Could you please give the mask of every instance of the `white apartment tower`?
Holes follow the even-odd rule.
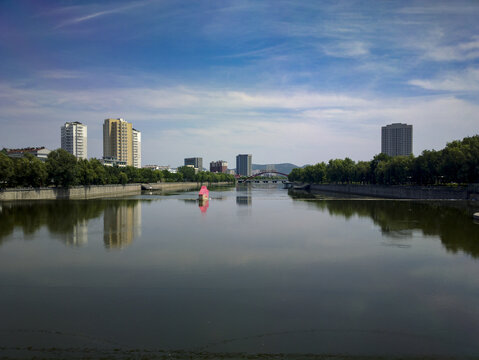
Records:
[[[386,154],[390,156],[406,156],[412,154],[412,140],[413,132],[412,125],[410,125],[399,123],[394,123],[389,125],[381,127],[381,152]]]
[[[87,159],[87,126],[79,122],[66,122],[61,128],[61,148],[65,150],[73,155],[78,159]]]
[[[133,128],[132,131],[132,147],[133,163],[133,167],[137,168],[141,168],[141,132]]]

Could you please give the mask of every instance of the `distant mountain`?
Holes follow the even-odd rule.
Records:
[[[289,174],[294,168],[298,168],[298,166],[290,163],[281,163],[279,164],[263,164],[265,165],[259,164],[252,164],[252,170],[266,170],[268,165],[269,166],[274,167],[274,171],[275,170],[282,173]]]

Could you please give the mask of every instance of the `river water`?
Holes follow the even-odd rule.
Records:
[[[209,203],[197,203],[197,192],[169,194],[153,193],[118,199],[13,203],[0,203],[0,353],[15,356],[17,351],[40,351],[48,346],[57,349],[97,349],[175,351],[187,354],[249,353],[377,355],[427,355],[468,356],[479,355],[479,225],[472,220],[472,207],[459,202],[444,203],[330,198],[321,196],[294,196],[278,186],[254,185],[211,190]]]

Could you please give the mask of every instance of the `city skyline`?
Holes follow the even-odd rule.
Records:
[[[380,126],[390,123],[408,123],[415,127],[414,156],[426,149],[442,149],[448,142],[477,134],[479,121],[479,23],[479,3],[472,1],[372,2],[303,2],[296,4],[287,1],[186,3],[165,1],[71,2],[66,6],[53,1],[0,3],[0,50],[3,55],[0,70],[0,147],[13,148],[44,146],[50,149],[61,148],[56,129],[66,121],[80,121],[88,126],[88,157],[102,158],[102,119],[122,117],[131,120],[142,132],[142,163],[181,165],[185,155],[200,153],[204,159],[224,159],[233,165],[237,153],[253,153],[258,164],[288,162],[300,165],[347,157],[357,160],[368,160],[381,151]]]

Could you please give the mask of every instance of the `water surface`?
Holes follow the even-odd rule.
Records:
[[[7,203],[0,204],[0,350],[12,353],[14,347],[21,349],[47,347],[68,348],[178,350],[189,352],[384,355],[437,355],[461,357],[479,355],[479,225],[472,221],[471,207],[459,202],[446,203],[372,200],[299,198],[276,186],[255,185],[211,191],[208,203],[198,203],[195,191],[166,195],[155,193],[119,199]]]

